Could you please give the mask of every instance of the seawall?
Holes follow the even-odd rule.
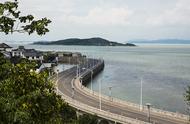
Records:
[[[99,74],[102,70],[103,71],[105,65],[103,60],[93,59],[88,59],[89,61],[93,61],[94,64],[95,65],[89,68],[85,70],[87,71],[82,72],[81,77],[80,75],[80,79],[82,83],[82,85],[87,85],[91,79],[91,75],[92,77],[92,78]]]

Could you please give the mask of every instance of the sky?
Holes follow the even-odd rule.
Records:
[[[190,39],[190,0],[19,0],[19,10],[21,10],[23,14],[32,14],[38,19],[45,17],[49,18],[52,22],[49,26],[50,32],[43,36],[38,36],[35,34],[31,35],[15,33],[11,35],[6,35],[0,32],[0,41],[42,41],[46,40],[50,41],[71,38],[82,38],[101,37],[113,41],[122,42],[126,42],[131,40],[158,39]],[[1,3],[7,0],[0,0]]]

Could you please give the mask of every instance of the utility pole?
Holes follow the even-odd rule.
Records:
[[[102,108],[102,106],[101,103],[102,105],[101,101],[102,103],[101,98],[101,88],[102,78],[99,82],[99,108],[101,111]]]
[[[146,104],[148,111],[147,116],[149,124],[151,122],[150,117],[150,110],[151,104],[150,103],[146,103]]]
[[[77,66],[76,73],[76,77],[78,77],[78,63],[77,65],[76,68]]]
[[[141,82],[140,95],[140,111],[144,110],[143,109],[143,82],[141,77]]]
[[[112,86],[109,86],[109,96],[111,101],[112,99],[112,92],[111,89],[112,91]]]
[[[74,98],[74,87],[72,87],[72,98]]]
[[[93,75],[93,71],[91,70],[90,69],[91,73],[91,92],[93,92],[92,81]]]

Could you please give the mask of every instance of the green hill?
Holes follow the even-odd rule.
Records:
[[[116,42],[105,40],[107,39],[97,38],[81,39],[76,38],[73,38],[69,39],[55,41],[47,42],[44,41],[42,42],[35,42],[32,44],[43,45],[77,45],[92,46],[136,46],[133,44],[129,44],[131,43],[124,44]]]

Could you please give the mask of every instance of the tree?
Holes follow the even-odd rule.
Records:
[[[100,121],[99,124],[109,124],[108,120],[107,120],[104,119]]]
[[[68,104],[63,101],[60,96],[56,95],[53,83],[48,80],[47,73],[43,73],[37,74],[33,71],[30,70],[35,69],[35,64],[37,63],[30,63],[26,61],[22,61],[21,63],[14,65],[9,66],[8,68],[9,72],[9,76],[0,82],[0,123],[3,124],[9,123],[12,124],[18,123],[21,124],[29,123],[27,124],[40,123],[58,123],[71,122],[75,120],[76,120],[76,114],[74,109],[68,106]]]
[[[187,110],[187,112],[189,115],[190,117],[190,86],[188,86],[188,89],[187,87],[186,92],[184,96],[185,96],[185,100],[188,106],[189,106]]]
[[[75,110],[62,100],[60,96],[57,95],[54,91],[54,87],[53,83],[49,81],[46,72],[37,74],[33,71],[35,68],[36,63],[32,62],[29,62],[25,60],[20,60],[14,64],[4,58],[2,54],[0,54],[0,123],[3,124],[18,124],[16,123],[22,124],[29,123],[27,124],[42,123],[58,123],[71,122],[76,119],[76,115]],[[39,20],[35,20],[33,16],[29,15],[23,16],[19,10],[18,12],[18,4],[17,0],[13,2],[8,1],[4,3],[0,3],[0,32],[7,34],[17,32],[22,33],[27,32],[29,35],[35,32],[39,35],[43,35],[50,31],[46,28],[51,21],[47,18],[43,18]]]
[[[51,21],[49,19],[45,18],[43,18],[39,20],[35,20],[33,15],[22,15],[20,11],[18,9],[18,4],[17,0],[14,0],[14,2],[10,2],[10,1],[4,3],[0,3],[0,32],[4,32],[5,34],[14,33],[12,32],[17,32],[22,33],[27,32],[29,35],[35,32],[39,35],[43,35],[47,32],[49,32],[48,28],[47,27],[50,22],[51,24]]]
[[[22,59],[17,61],[13,64],[8,60],[6,60],[0,52],[0,124],[35,124],[49,124],[56,123],[54,124],[67,123],[75,123],[88,124],[97,124],[97,116],[88,115],[81,116],[80,120],[76,120],[76,114],[75,109],[71,107],[61,99],[61,97],[54,92],[54,84],[48,80],[48,74],[45,72],[38,74],[31,70],[35,70],[36,63],[27,61]],[[28,33],[29,35],[35,32],[39,35],[43,35],[49,32],[47,25],[52,22],[48,18],[43,18],[39,20],[35,20],[32,15],[25,15],[24,17],[18,9],[18,4],[17,0],[13,2],[8,1],[4,3],[0,3],[0,32],[7,34],[16,32],[21,33]]]
[[[81,116],[80,116],[78,121],[79,123],[80,124],[97,124],[98,122],[98,117],[95,115],[85,114]]]
[[[0,81],[1,81],[7,78],[9,74],[11,63],[5,59],[4,58],[3,54],[1,52],[0,54]]]

